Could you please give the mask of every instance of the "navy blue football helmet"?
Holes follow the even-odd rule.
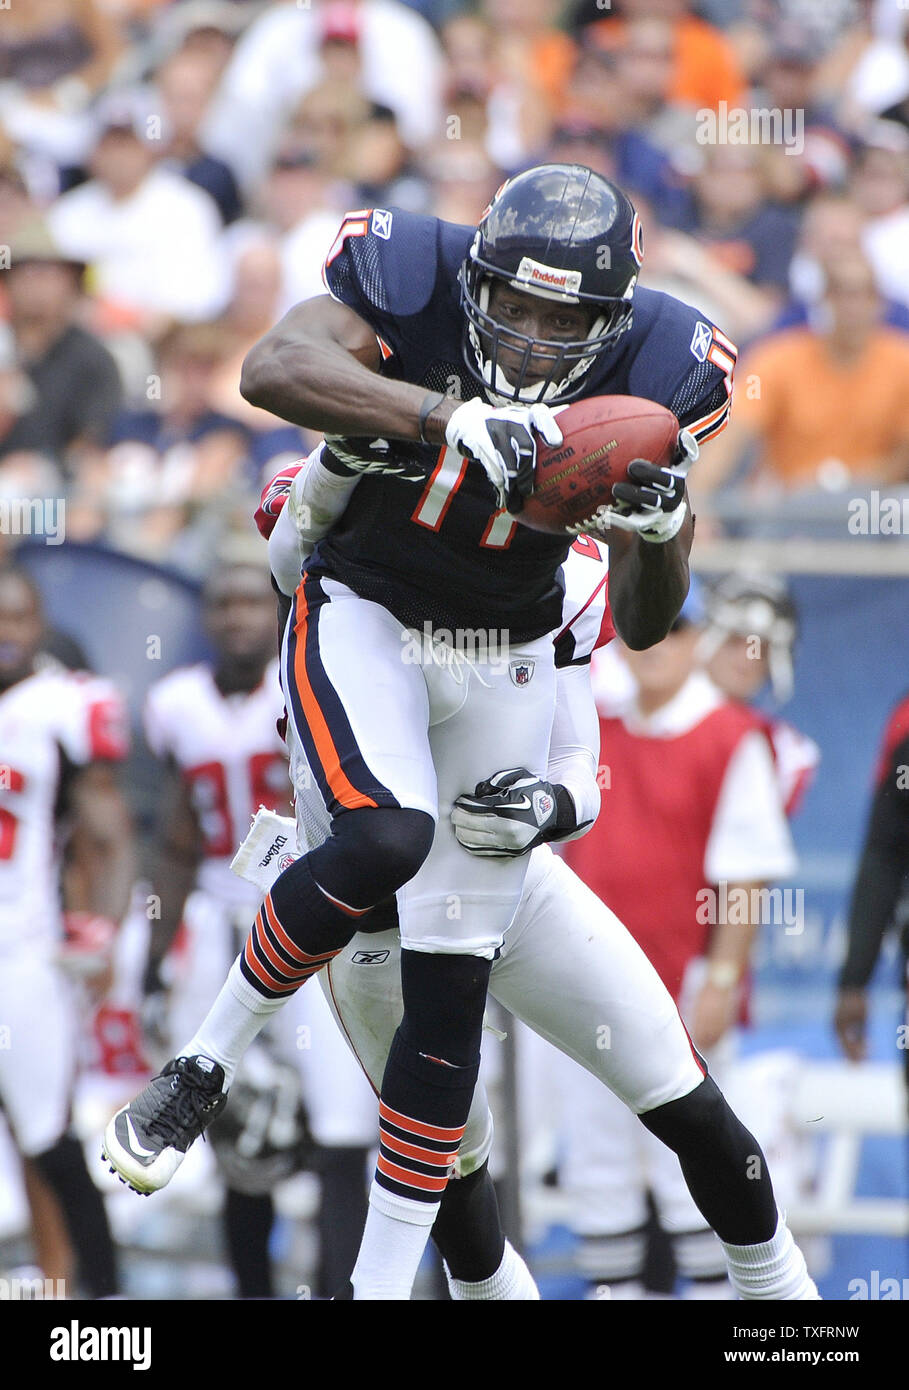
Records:
[[[465,314],[464,359],[470,374],[482,384],[488,397],[498,402],[559,403],[574,399],[584,388],[584,377],[597,358],[631,325],[633,292],[642,260],[641,223],[629,199],[614,184],[582,165],[553,164],[538,166],[503,183],[484,214],[460,272],[461,302]],[[597,310],[587,337],[573,342],[532,338],[496,321],[489,313],[490,289],[497,278],[519,291],[573,304],[590,304]],[[525,384],[532,357],[552,364],[543,380]],[[523,356],[518,368],[505,373],[499,359],[502,346]]]

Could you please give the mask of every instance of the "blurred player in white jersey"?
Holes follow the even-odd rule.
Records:
[[[7,565],[0,572],[0,1035],[0,1100],[17,1148],[57,1199],[77,1263],[79,1288],[90,1297],[110,1296],[118,1289],[114,1253],[102,1198],[88,1175],[80,1143],[70,1130],[70,1108],[78,1058],[79,1024],[77,1001],[67,971],[95,979],[103,987],[106,951],[128,904],[133,866],[129,818],[111,767],[127,755],[127,723],[121,698],[107,681],[52,664],[39,669],[35,662],[44,630],[39,595],[25,571]]]
[[[145,990],[160,1001],[164,974],[172,976],[166,1027],[170,1045],[181,1042],[208,1008],[238,950],[260,901],[254,889],[230,871],[231,859],[259,806],[287,813],[290,803],[287,756],[277,725],[284,711],[275,648],[274,596],[265,567],[239,541],[225,548],[204,592],[204,613],[215,661],[177,669],[153,686],[146,701],[145,724],[148,744],[168,769],[153,883],[162,916],[154,923]],[[332,1289],[353,1262],[365,1213],[366,1161],[374,1129],[374,1099],[349,1057],[317,992],[301,992],[250,1056],[239,1081],[238,1096],[249,1090],[254,1108],[214,1128],[211,1141],[227,1184],[224,1232],[241,1297],[270,1297],[274,1292],[268,1243],[274,1217],[272,1187],[297,1166],[302,1130],[298,1120],[301,1073],[309,1116],[319,1143],[323,1196],[320,1219],[321,1284]],[[164,965],[181,920],[186,928]],[[294,1066],[295,1087],[287,1072]]]

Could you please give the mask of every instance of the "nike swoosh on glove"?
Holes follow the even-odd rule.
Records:
[[[446,442],[455,451],[480,463],[496,491],[498,506],[512,513],[519,512],[533,489],[537,445],[533,431],[539,434],[547,445],[554,446],[562,443],[562,434],[552,410],[541,402],[530,406],[493,408],[480,397],[464,402],[454,411],[446,426]]]
[[[451,817],[457,839],[464,848],[477,855],[488,857],[515,857],[525,854],[552,837],[558,817],[557,798],[553,787],[524,768],[503,770],[488,780],[477,784],[474,794],[461,796],[454,802]]]

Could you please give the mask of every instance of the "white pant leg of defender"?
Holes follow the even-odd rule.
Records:
[[[490,992],[531,1028],[594,1074],[633,1111],[639,1114],[687,1094],[704,1079],[674,1002],[643,951],[618,919],[558,857],[545,847],[533,852],[519,909],[492,974]]]
[[[78,1019],[71,984],[49,960],[40,955],[26,952],[18,960],[5,956],[0,964],[0,1028],[10,1030],[3,1033],[4,1046],[0,1048],[0,1097],[21,1154],[35,1156],[52,1147],[66,1132],[78,1053]]]
[[[383,933],[357,934],[348,945],[317,977],[332,1013],[350,1048],[377,1094],[380,1090],[389,1050],[403,1013],[400,971],[400,941],[396,930]],[[487,1159],[492,1141],[492,1123],[484,1087],[479,1082],[475,1090],[465,1133],[460,1148],[456,1171],[464,1177],[472,1172]],[[372,1125],[375,1132],[375,1100],[372,1105]]]
[[[647,957],[618,919],[555,855],[545,848],[533,854],[520,907],[492,973],[490,992],[532,1029],[593,1074],[588,1078],[566,1060],[555,1059],[565,1092],[567,1154],[563,1172],[576,1201],[577,1229],[581,1234],[606,1234],[634,1229],[645,1220],[646,1131],[635,1115],[686,1095],[703,1080],[674,1003]]]
[[[284,1008],[270,1021],[269,1034],[282,1056],[292,1061],[300,1073],[304,1100],[311,1130],[316,1141],[325,1146],[371,1146],[377,1142],[376,1100],[372,1089],[346,1044],[322,992],[310,984],[295,993]],[[319,973],[320,982],[325,974],[324,970]]]
[[[552,642],[548,637],[518,648],[508,648],[500,660],[453,663],[448,670],[426,665],[431,707],[430,743],[438,785],[438,821],[432,850],[416,876],[397,893],[403,948],[433,953],[460,953],[492,958],[518,907],[527,866],[527,857],[498,859],[473,856],[458,844],[450,819],[454,799],[500,769],[523,766],[540,775],[545,775],[555,696],[555,677]],[[459,703],[452,700],[452,688],[458,674],[466,689]],[[523,667],[527,677],[520,685],[512,678],[516,667]]]

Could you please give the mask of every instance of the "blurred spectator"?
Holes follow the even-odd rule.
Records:
[[[80,164],[87,150],[90,128],[83,115],[91,99],[107,85],[123,47],[121,37],[105,6],[96,0],[45,0],[39,4],[6,6],[0,40],[0,117],[8,134],[38,166],[36,173],[48,197],[59,193],[58,170]]]
[[[700,462],[697,481],[701,496],[718,486],[754,445],[758,445],[754,480],[780,488],[841,487],[852,477],[871,483],[909,480],[909,340],[906,335],[881,324],[881,302],[869,263],[854,257],[828,269],[825,295],[807,325],[770,336],[754,347],[737,371],[736,404],[729,427]]]
[[[214,317],[225,304],[227,289],[218,242],[221,220],[210,196],[159,164],[162,148],[155,122],[160,120],[135,93],[128,98],[115,95],[99,112],[100,132],[90,161],[93,179],[59,198],[47,213],[50,229],[66,253],[91,265],[93,285],[101,296],[132,312],[154,334],[171,318],[196,320]]]
[[[628,21],[654,18],[671,23],[673,38],[673,67],[667,95],[673,101],[690,104],[697,108],[716,108],[722,100],[731,106],[740,104],[745,96],[744,77],[735,48],[723,32],[692,13],[693,6],[686,0],[619,0],[614,13],[590,23],[587,30],[594,41],[608,47],[620,47],[625,40],[625,26]]]
[[[484,0],[480,11],[490,27],[495,67],[495,83],[490,93],[489,114],[490,156],[503,168],[513,168],[529,159],[547,138],[551,124],[560,109],[576,50],[573,41],[556,27],[561,9],[560,0]]]
[[[680,101],[671,95],[675,44],[671,21],[654,17],[631,20],[625,25],[623,40],[616,48],[614,54],[620,80],[627,124],[669,156],[678,169],[691,173],[691,149],[695,128],[695,107],[693,103]]]
[[[306,93],[294,110],[288,123],[286,140],[312,150],[321,169],[335,179],[348,177],[353,142],[374,109],[372,103],[358,90],[323,81]]]
[[[253,465],[271,475],[279,465],[269,466],[278,455],[291,454],[295,459],[308,454],[317,441],[317,436],[304,431],[245,401],[238,390],[243,360],[254,344],[272,328],[280,316],[279,305],[282,288],[282,266],[278,241],[264,231],[257,234],[251,232],[244,246],[237,249],[234,266],[232,298],[225,314],[217,325],[224,354],[214,371],[208,398],[214,410],[244,424],[250,432],[249,448]]]
[[[228,224],[240,215],[241,207],[238,189],[229,165],[205,151],[199,143],[199,130],[214,88],[215,77],[204,57],[200,60],[190,51],[183,49],[161,66],[155,77],[155,84],[162,101],[164,121],[164,157],[168,165],[210,195],[217,205],[223,221]]]
[[[38,215],[38,208],[30,196],[24,177],[16,162],[16,151],[0,130],[0,245],[9,246],[22,225],[31,221]]]
[[[83,537],[102,531],[122,549],[159,560],[166,559],[195,573],[204,568],[208,552],[250,484],[245,468],[249,453],[247,427],[240,421],[213,408],[212,394],[215,372],[225,357],[226,345],[216,325],[175,325],[159,344],[159,373],[149,381],[150,403],[146,409],[125,411],[113,422],[110,450],[98,466],[80,476],[80,488],[67,511],[70,533],[76,525]]]
[[[860,132],[869,118],[878,115],[904,97],[909,90],[909,61],[904,40],[896,32],[880,33],[874,20],[872,0],[860,0],[851,22],[819,72],[819,87],[828,98],[838,103],[840,117],[846,127]],[[904,23],[901,6],[886,6],[893,9],[898,21]]]
[[[863,253],[864,220],[861,208],[847,193],[830,193],[817,195],[807,204],[801,225],[799,245],[790,266],[790,285],[793,298],[784,308],[773,327],[778,330],[808,321],[810,309],[823,296],[827,271],[849,258],[860,257]],[[909,304],[888,297],[884,304],[883,322],[909,332]]]
[[[345,209],[337,200],[338,186],[320,165],[317,152],[289,140],[280,150],[261,191],[260,202],[267,225],[279,234],[282,271],[282,288],[278,311],[281,316],[297,303],[325,292],[321,276],[321,267],[339,229]]]
[[[463,141],[443,142],[427,151],[426,164],[432,175],[433,215],[460,225],[476,225],[503,178],[502,171],[492,163],[483,147],[474,142]]]
[[[859,154],[850,183],[850,191],[867,219],[862,243],[874,268],[881,292],[909,305],[909,133],[893,122],[879,122],[868,134],[866,144]]]
[[[427,212],[428,197],[426,180],[420,176],[400,135],[394,114],[388,107],[373,105],[367,117],[354,134],[350,146],[348,174],[354,185],[353,203],[357,206],[391,205],[418,212]]]
[[[668,159],[641,134],[622,125],[598,124],[593,126],[582,118],[575,120],[562,119],[553,132],[544,156],[547,161],[584,164],[618,183],[632,198],[642,194],[651,205],[655,216],[662,221],[677,222],[685,215],[686,195]],[[619,116],[620,102],[613,115]],[[585,57],[585,63],[595,60]]]
[[[807,30],[785,23],[772,36],[759,90],[753,94],[752,103],[757,108],[795,113],[800,125],[803,148],[799,150],[781,143],[768,145],[765,169],[768,196],[780,201],[795,202],[820,188],[841,186],[845,181],[849,166],[850,146],[835,117],[832,106],[818,100],[815,90],[815,73],[822,53],[818,42]]]
[[[450,127],[457,138],[486,142],[491,152],[492,146],[489,142],[495,138],[490,119],[489,102],[498,77],[493,28],[480,13],[466,12],[455,15],[442,29],[442,38],[447,66],[444,93],[444,105],[446,113],[446,137]]]
[[[442,74],[441,56],[435,35],[425,20],[397,0],[352,0],[342,4],[331,2],[318,5],[272,4],[259,16],[241,38],[224,75],[206,127],[206,147],[230,163],[242,187],[248,191],[259,180],[273,158],[285,123],[298,100],[325,75],[324,42],[331,43],[340,32],[354,38],[362,71],[361,87],[366,97],[394,110],[405,142],[415,149],[433,137],[439,129]]]
[[[193,58],[205,63],[215,82],[219,79],[231,58],[236,38],[258,13],[258,6],[238,0],[181,0],[176,4],[164,4],[148,30],[148,41],[152,66],[156,66],[178,52],[191,54]]]
[[[80,448],[101,445],[120,403],[121,387],[115,362],[105,347],[76,322],[84,266],[60,252],[43,223],[36,222],[22,229],[11,246],[10,265],[4,277],[15,366],[25,380],[20,398],[26,406],[0,435],[0,457],[25,451],[47,455],[70,471],[77,466]]]
[[[797,237],[798,219],[795,212],[767,202],[764,174],[765,151],[757,145],[703,144],[703,163],[693,182],[687,209],[677,226],[694,236],[710,250],[713,260],[747,279],[762,295],[768,316],[781,305],[788,283],[788,272]]]
[[[764,331],[770,323],[774,306],[762,289],[755,286],[739,271],[726,265],[695,237],[660,225],[650,214],[646,203],[636,194],[635,205],[641,217],[644,230],[644,259],[640,283],[699,306],[703,313],[739,345]]]

